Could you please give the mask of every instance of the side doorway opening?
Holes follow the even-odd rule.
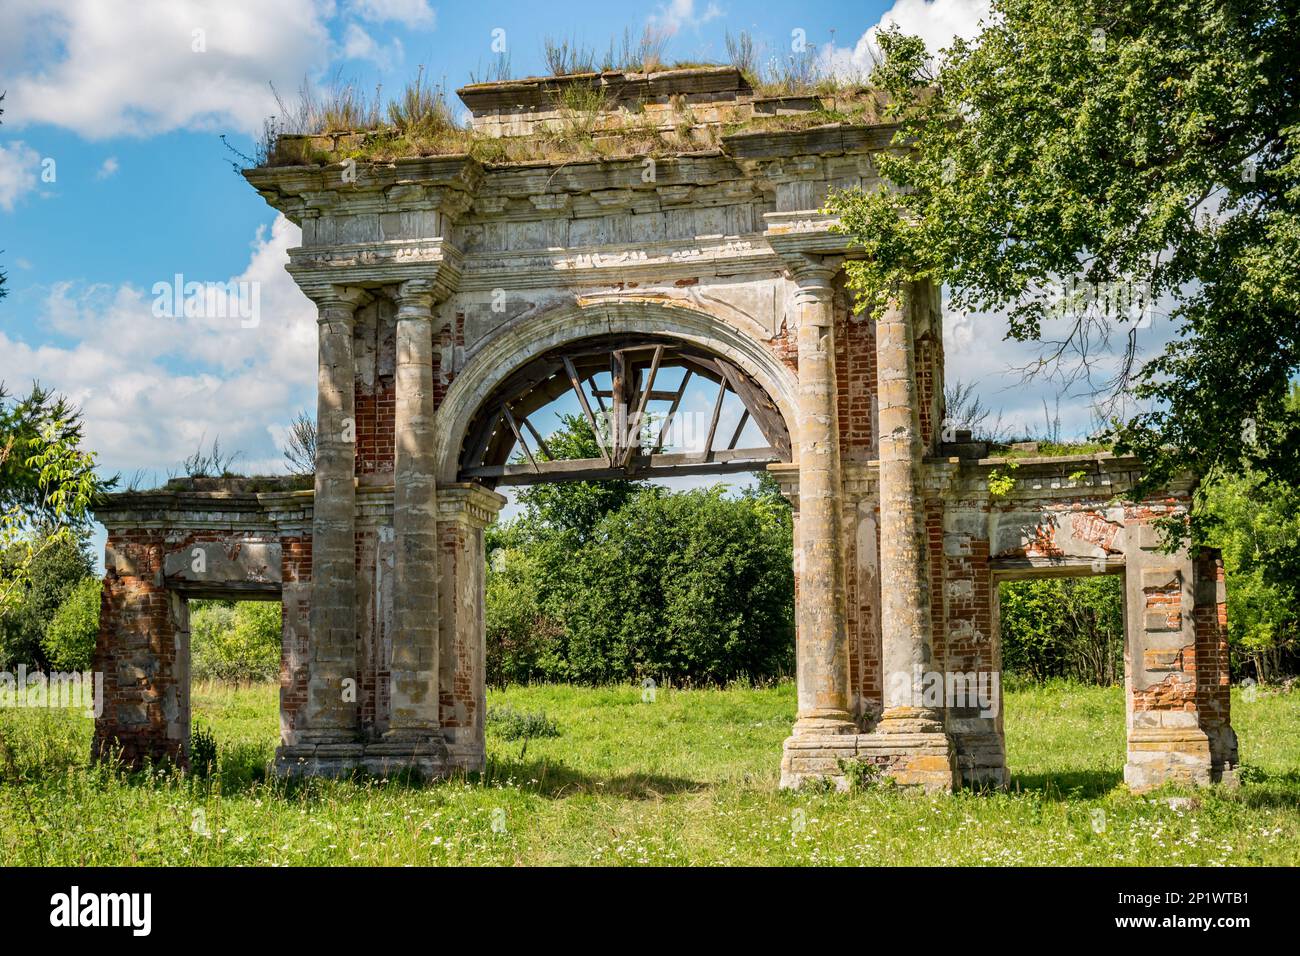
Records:
[[[1092,572],[1086,565],[995,574],[995,618],[1003,685],[1003,728],[1012,787],[1096,797],[1122,782],[1126,757],[1125,716],[1126,639],[1125,586],[1122,566]]]
[[[224,784],[261,778],[271,761],[280,736],[279,703],[283,634],[281,594],[276,588],[222,592],[203,591],[177,594],[177,642],[190,669],[180,682],[187,698],[190,734],[187,751],[190,768],[201,776],[221,770]]]

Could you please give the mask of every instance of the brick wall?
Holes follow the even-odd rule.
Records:
[[[874,428],[876,393],[875,322],[857,319],[845,309],[836,308],[835,348],[838,426],[841,461],[867,461],[876,457]]]
[[[188,647],[179,647],[177,621],[177,599],[162,584],[163,558],[166,548],[162,530],[110,531],[106,551],[106,574],[102,588],[100,621],[93,666],[95,672],[104,674],[104,709],[95,726],[93,752],[97,758],[118,754],[128,766],[137,768],[147,760],[186,763],[188,746]]]
[[[464,657],[464,647],[455,623],[454,609],[459,588],[459,566],[465,547],[467,531],[458,525],[440,524],[438,528],[438,546],[442,553],[442,572],[444,578],[441,599],[443,614],[439,637],[439,645],[443,674],[438,683],[438,707],[443,727],[469,727],[473,724],[466,718],[466,712],[473,713],[473,688],[469,686],[469,676],[462,665]],[[452,620],[447,619],[448,603],[452,606]],[[448,679],[446,662],[450,659],[450,680]]]
[[[290,739],[299,714],[306,705],[309,673],[309,626],[311,567],[311,534],[282,537],[282,655],[280,679],[280,715],[282,736]]]

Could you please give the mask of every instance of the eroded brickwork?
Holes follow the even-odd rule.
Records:
[[[94,657],[94,672],[103,674],[104,690],[103,713],[97,721],[93,749],[97,757],[111,756],[137,767],[146,761],[187,763],[189,733],[188,636],[183,629],[184,604],[163,583],[163,562],[167,550],[164,532],[132,529],[109,535],[106,551],[106,570],[101,599],[101,625]]]

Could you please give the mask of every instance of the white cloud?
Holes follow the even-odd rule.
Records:
[[[42,160],[40,154],[21,141],[14,141],[6,145],[0,143],[0,207],[8,212],[12,212],[18,200],[26,193],[35,189],[37,184],[37,168]]]
[[[379,52],[379,46],[373,38],[362,28],[354,23],[348,25],[343,41],[343,56],[348,59],[376,59]]]
[[[401,23],[408,27],[420,27],[432,29],[436,26],[436,11],[430,7],[428,0],[353,0],[350,6],[362,18],[373,22],[394,21]]]
[[[670,0],[665,4],[661,4],[657,11],[648,17],[648,23],[651,28],[659,30],[668,35],[676,35],[683,27],[696,28],[723,15],[716,3],[709,2],[702,11],[697,14],[694,0]]]
[[[383,46],[361,27],[357,24],[352,23],[347,26],[342,40],[341,53],[344,59],[368,60],[387,68],[400,64],[403,58],[404,48],[399,38],[394,37],[388,46]]]
[[[906,34],[920,36],[932,55],[950,44],[955,37],[970,39],[979,34],[979,21],[989,15],[990,0],[897,0],[880,21],[865,32],[853,47],[828,47],[822,54],[822,65],[827,71],[840,76],[865,77],[870,73],[880,56],[876,37],[882,29],[896,25]]]
[[[298,88],[303,76],[326,67],[330,43],[324,19],[333,13],[333,0],[220,0],[134,0],[130,3],[105,3],[100,0],[6,0],[0,7],[0,89],[7,89],[5,123],[17,126],[43,122],[65,127],[91,139],[120,135],[148,135],[178,128],[259,132],[265,118],[277,111],[269,83],[284,91]]]
[[[88,447],[98,452],[104,468],[130,474],[141,468],[164,476],[203,442],[219,437],[224,450],[244,452],[237,464],[240,469],[281,471],[274,429],[314,403],[316,331],[315,306],[299,291],[283,268],[289,248],[300,243],[300,230],[279,216],[269,232],[260,229],[247,267],[231,281],[256,283],[260,294],[260,321],[255,328],[242,328],[239,318],[155,317],[151,292],[128,286],[83,288],[65,282],[53,288],[46,302],[44,344],[31,345],[0,330],[0,380],[22,386],[34,378],[66,395],[83,407]],[[56,345],[65,336],[70,344]]]
[[[120,167],[116,157],[110,156],[104,160],[96,174],[96,179],[103,180],[110,178],[118,172]]]

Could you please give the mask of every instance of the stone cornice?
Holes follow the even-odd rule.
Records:
[[[459,98],[476,116],[496,110],[512,112],[555,107],[560,89],[579,85],[602,90],[609,101],[634,101],[678,95],[687,95],[707,98],[714,95],[752,95],[752,90],[738,69],[728,66],[711,66],[646,73],[618,71],[594,72],[560,77],[548,76],[467,85],[456,91]]]
[[[290,262],[286,269],[310,298],[314,289],[328,285],[375,286],[414,280],[429,280],[433,285],[435,297],[441,300],[457,289],[462,268],[462,255],[459,249],[444,239],[398,240],[313,247],[296,247],[289,250]]]
[[[761,161],[776,161],[787,162],[794,156],[828,155],[882,151],[891,147],[897,124],[884,124],[871,126],[836,124],[801,130],[786,130],[741,132],[725,136],[723,142],[725,152],[743,163],[757,163]]]
[[[466,154],[444,156],[403,158],[387,163],[334,163],[324,166],[264,167],[243,170],[244,177],[274,207],[297,223],[301,218],[341,204],[357,210],[372,208],[390,209],[421,204],[438,205],[448,203],[448,192],[474,195],[483,180],[484,170],[479,162]],[[355,182],[345,179],[347,174],[355,174]]]
[[[1072,501],[1096,503],[1123,497],[1143,473],[1141,462],[1136,457],[1100,453],[1066,457],[968,459],[950,458],[925,458],[923,470],[923,486],[929,495],[942,495],[963,500],[975,499],[1010,505],[1048,500]],[[842,461],[841,472],[845,490],[851,495],[870,497],[878,493],[879,461]],[[1143,501],[1156,502],[1167,497],[1183,504],[1197,483],[1192,475],[1186,473]],[[767,470],[776,478],[785,494],[797,498],[798,466],[792,462],[768,465]],[[988,480],[994,471],[1013,479],[1014,485],[1006,495],[992,497],[988,489]],[[1017,462],[1015,469],[1008,469],[1008,460]]]

